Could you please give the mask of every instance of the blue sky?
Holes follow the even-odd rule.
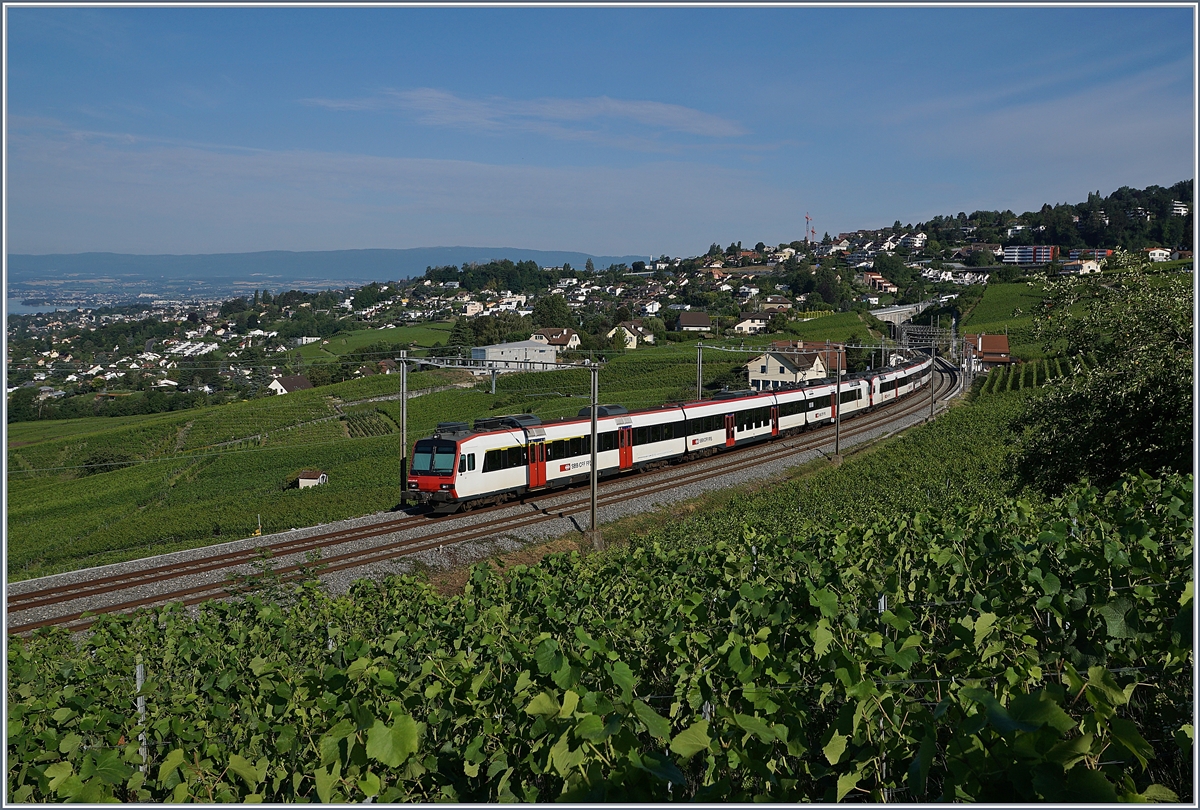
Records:
[[[1192,8],[373,8],[8,8],[7,12],[7,250],[11,253],[83,252],[178,253],[477,245],[584,251],[596,254],[695,255],[714,242],[774,243],[802,238],[806,211],[819,234],[985,209],[1031,210],[1046,202],[1081,202],[1089,192],[1177,182],[1195,173],[1194,25]]]

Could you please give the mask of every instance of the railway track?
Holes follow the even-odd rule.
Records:
[[[21,634],[57,624],[74,631],[86,630],[97,616],[174,602],[189,605],[230,595],[231,583],[226,580],[189,585],[185,580],[242,569],[260,559],[265,551],[282,564],[272,569],[282,582],[304,575],[301,570],[313,564],[304,556],[318,551],[321,574],[367,567],[463,541],[497,537],[539,523],[570,517],[588,511],[590,500],[586,485],[527,496],[520,500],[435,520],[422,520],[411,514],[366,526],[280,540],[187,561],[111,574],[70,585],[45,587],[8,597],[9,634]],[[723,476],[829,444],[834,427],[826,426],[790,437],[727,451],[712,457],[670,465],[675,474],[660,478],[661,471],[611,478],[603,482],[597,496],[598,507],[665,492],[687,484]],[[840,426],[847,440],[929,407],[924,390],[869,414],[860,414]],[[79,602],[101,599],[120,592],[154,588],[155,592],[87,608]],[[365,548],[356,548],[328,556],[323,551],[403,532],[407,536]],[[935,397],[955,388],[955,374],[942,371],[936,380]],[[526,507],[534,511],[505,515],[483,524],[460,525],[489,513],[509,511]],[[31,620],[13,622],[13,615],[33,611],[52,614]],[[166,582],[179,583],[162,591],[161,587]],[[41,610],[62,605],[63,611]]]

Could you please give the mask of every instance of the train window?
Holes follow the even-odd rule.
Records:
[[[415,443],[412,466],[412,472],[417,474],[438,475],[448,475],[453,473],[458,454],[456,445],[451,442],[440,442],[428,440],[421,440]]]
[[[464,454],[460,455],[459,462],[459,472],[461,473],[467,471],[467,456]]]
[[[601,452],[614,450],[619,448],[618,439],[618,435],[617,431],[609,431],[598,435],[598,451]]]
[[[475,453],[467,454],[467,471],[474,471],[476,467],[476,462]]]
[[[499,449],[487,450],[484,456],[483,472],[492,472],[503,468],[502,455],[503,451]]]
[[[484,454],[483,472],[490,472],[502,469],[524,466],[527,462],[527,452],[525,447],[518,446],[508,448],[489,450]]]

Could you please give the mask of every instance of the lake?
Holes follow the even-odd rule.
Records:
[[[31,314],[56,311],[60,308],[53,305],[46,305],[28,306],[22,303],[20,299],[6,299],[6,310],[9,315],[18,315]],[[74,309],[71,307],[60,307],[66,310]]]

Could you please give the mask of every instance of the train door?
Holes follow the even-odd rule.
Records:
[[[772,437],[777,437],[779,434],[779,429],[778,406],[771,406],[770,412],[771,424],[771,433]]]
[[[725,414],[726,438],[726,447],[733,447],[735,444],[735,416],[732,414]]]
[[[546,466],[546,445],[541,441],[528,445],[528,487],[533,488],[545,486],[547,481]]]
[[[619,470],[625,470],[631,469],[633,464],[632,439],[632,427],[626,426],[619,428],[618,432],[619,450]]]

